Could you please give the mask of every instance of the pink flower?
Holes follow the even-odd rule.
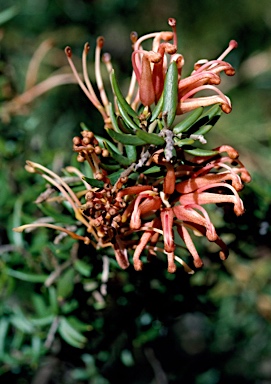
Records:
[[[215,104],[220,104],[223,111],[228,114],[231,110],[231,103],[228,97],[223,94],[216,86],[221,83],[220,73],[223,72],[230,77],[235,74],[233,67],[222,59],[230,52],[238,46],[235,40],[230,41],[228,48],[222,53],[218,59],[209,61],[207,60],[201,60],[196,63],[193,71],[189,77],[183,79],[181,76],[184,60],[182,55],[177,53],[176,20],[171,18],[169,24],[173,30],[172,32],[158,32],[145,35],[136,40],[135,35],[133,35],[134,49],[132,56],[132,62],[135,75],[138,83],[139,93],[135,98],[135,103],[139,100],[146,106],[157,103],[162,93],[166,74],[168,66],[171,61],[176,61],[179,75],[177,86],[178,90],[178,99],[177,114],[182,114],[188,112],[201,106],[207,106]],[[149,39],[153,39],[152,47],[152,51],[147,51],[142,48],[142,43]],[[214,95],[210,96],[203,96],[199,97],[198,93],[207,90],[213,91]],[[134,91],[134,86],[131,85],[130,94]],[[168,42],[173,39],[173,43]]]

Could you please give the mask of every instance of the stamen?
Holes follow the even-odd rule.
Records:
[[[167,254],[168,264],[168,271],[169,273],[173,273],[175,272],[177,267],[176,266],[174,261],[175,257],[173,250],[172,252],[168,252],[164,251],[165,254]]]
[[[179,103],[177,110],[177,114],[183,114],[193,110],[199,107],[205,107],[210,106],[215,104],[219,104],[224,113],[230,113],[232,109],[231,104],[229,98],[226,97],[227,101],[227,105],[224,100],[220,98],[222,97],[216,96],[209,96],[207,97],[203,97],[187,99],[186,101],[182,102]]]
[[[229,103],[229,99],[227,99],[225,95],[217,88],[211,85],[203,85],[198,87],[197,87],[191,90],[187,93],[181,98],[181,102],[182,102],[189,98],[195,94],[203,90],[209,89],[215,91],[227,105]]]
[[[171,26],[173,31],[173,43],[176,47],[178,46],[177,37],[176,25],[177,23],[175,18],[169,18],[168,21],[169,26]]]
[[[63,232],[67,234],[71,237],[76,240],[82,240],[87,245],[91,243],[95,246],[93,242],[87,237],[82,236],[75,233],[65,228],[61,227],[60,226],[48,223],[33,223],[29,224],[26,224],[12,229],[16,232],[21,232],[25,230],[35,229],[36,228],[41,227],[45,227],[57,230]]]
[[[188,250],[192,256],[194,260],[194,264],[196,268],[198,268],[202,267],[203,263],[196,249],[194,244],[188,231],[184,225],[178,225],[177,229],[185,244]]]
[[[191,203],[190,199],[195,200],[198,204],[203,205],[201,204],[230,202],[234,204],[234,213],[238,216],[244,213],[244,208],[243,203],[234,187],[229,184],[225,183],[216,183],[214,184],[210,184],[209,186],[205,186],[200,188],[194,193],[181,196],[180,199],[181,202],[186,205]],[[233,193],[233,195],[212,193],[201,193],[209,189],[216,188],[221,187],[230,189]]]
[[[133,259],[134,267],[136,271],[142,270],[143,264],[141,260],[139,259],[142,252],[146,246],[150,239],[153,233],[151,232],[153,231],[145,231],[140,240],[139,239],[139,243],[136,248],[134,252]],[[152,226],[152,225],[154,221],[146,223],[146,225]]]
[[[106,114],[104,109],[100,103],[97,104],[97,99],[96,97],[94,98],[82,81],[75,67],[71,58],[72,56],[72,51],[70,47],[66,47],[65,50],[66,55],[70,66],[77,81],[79,85],[85,94],[91,102],[99,111],[102,115],[104,119],[104,120],[108,118],[107,114]]]
[[[70,173],[74,173],[79,176],[81,180],[84,184],[86,188],[87,189],[91,189],[91,186],[84,180],[84,176],[86,176],[76,168],[72,166],[67,166],[65,169]]]
[[[87,56],[90,49],[90,47],[89,43],[85,43],[82,56],[82,62],[83,74],[84,80],[90,93],[95,101],[95,106],[98,107],[98,106],[102,107],[102,106],[95,93],[89,78],[87,68]]]
[[[116,239],[116,243],[113,245],[116,259],[119,265],[122,269],[126,269],[129,265],[129,262],[127,253],[127,249],[125,249],[125,246],[121,239],[119,235],[118,235],[114,238]]]
[[[160,214],[163,232],[164,240],[165,251],[169,252],[173,252],[175,248],[174,240],[173,236],[173,224],[174,214],[172,209],[170,208],[164,208],[161,212]]]
[[[217,60],[221,60],[225,58],[232,50],[237,48],[238,47],[238,43],[234,40],[231,40],[229,43],[229,45],[227,49],[219,56]]]
[[[100,61],[101,63],[101,50],[104,44],[104,39],[101,35],[100,37],[98,37],[96,42],[95,57],[95,73],[97,85],[99,90],[102,102],[107,112],[108,117],[109,116],[109,112],[108,110],[109,106],[109,102],[104,89],[103,80],[101,74]]]
[[[153,39],[157,37],[158,36],[160,36],[161,32],[152,32],[154,33],[150,33],[142,36],[135,42],[134,46],[134,50],[139,50],[141,45],[143,41],[153,38]]]
[[[92,226],[85,220],[80,211],[78,208],[81,204],[77,197],[72,190],[65,182],[63,179],[56,174],[45,167],[37,163],[27,161],[27,165],[35,170],[36,168],[50,175],[51,176],[49,176],[45,174],[41,174],[42,177],[48,181],[53,185],[64,195],[67,200],[71,205],[74,211],[76,219],[82,222],[87,228],[89,232],[93,232]]]
[[[113,69],[111,61],[111,55],[107,52],[102,55],[102,60],[106,67],[109,74],[111,74]]]
[[[189,267],[187,263],[183,262],[185,261],[183,260],[179,257],[175,255],[174,257],[176,261],[180,263],[184,268],[185,272],[187,272],[189,274],[193,274],[195,273],[194,270],[193,270]]]
[[[135,44],[136,43],[138,39],[138,35],[136,31],[132,31],[130,34],[130,39],[132,43],[133,44]]]
[[[207,237],[209,241],[215,241],[218,237],[218,236],[208,214],[206,210],[198,204],[190,204],[184,207],[187,208],[193,208],[199,210],[203,215],[205,219],[206,223],[205,225],[206,229],[206,237]]]
[[[210,60],[212,61],[208,61],[199,66],[193,73],[193,74],[200,73],[206,70],[210,71],[213,73],[215,73],[225,71],[225,72],[228,76],[232,76],[235,74],[235,70],[234,69],[229,63],[219,60]],[[201,62],[200,61],[194,65],[197,67],[197,64]]]

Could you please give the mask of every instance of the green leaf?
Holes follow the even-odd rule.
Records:
[[[20,226],[21,225],[22,211],[22,199],[20,198],[18,198],[15,203],[12,218],[12,227],[15,228]],[[23,246],[23,234],[20,232],[16,232],[12,231],[12,235],[11,235],[13,239],[12,239],[15,245],[22,248]]]
[[[91,187],[102,188],[104,187],[104,182],[100,180],[97,180],[93,178],[89,178],[85,176],[84,176],[81,178],[87,182],[87,183],[91,185]]]
[[[151,117],[150,122],[152,122],[158,117],[162,110],[163,104],[163,92],[158,102],[154,108],[152,112],[152,116]]]
[[[79,320],[77,317],[73,316],[69,316],[67,319],[70,325],[75,329],[80,332],[84,332],[89,331],[93,329],[93,326],[89,324],[87,324]]]
[[[35,363],[38,363],[38,361],[41,355],[42,349],[42,342],[40,337],[36,335],[32,335],[31,342],[31,357],[32,361],[35,361]]]
[[[194,132],[194,135],[204,135],[206,134],[212,129],[214,125],[206,124],[208,125],[203,125],[200,129]]]
[[[122,155],[119,155],[113,152],[111,154],[112,158],[116,161],[121,165],[125,166],[129,166],[131,163],[131,161],[126,157]]]
[[[176,135],[187,131],[198,119],[202,114],[204,109],[203,107],[198,107],[200,108],[195,109],[189,116],[179,123],[173,128],[173,133]]]
[[[220,105],[216,105],[218,104],[214,105],[210,108],[208,110],[204,115],[205,116],[207,116],[210,121],[213,117],[214,117],[218,115],[219,116],[223,115],[222,114],[222,111]]]
[[[189,138],[182,139],[174,138],[174,142],[180,147],[182,147],[184,145],[190,145],[194,144],[195,141],[193,139]]]
[[[70,295],[73,291],[74,287],[74,280],[75,272],[73,268],[71,267],[64,272],[63,272],[57,282],[57,298],[60,299],[64,299],[70,296]]]
[[[121,133],[116,132],[111,129],[107,129],[107,131],[111,138],[112,138],[118,142],[119,142],[126,145],[134,145],[132,146],[144,145],[146,144],[144,140],[142,140],[136,136],[131,134],[127,134]]]
[[[100,163],[101,168],[104,168],[102,169],[112,172],[110,171],[115,171],[119,169],[119,165],[117,164],[110,164]]]
[[[45,304],[44,296],[43,298],[40,294],[34,293],[31,297],[31,298],[35,312],[38,317],[43,317],[47,312],[48,314],[48,306],[46,302]]]
[[[55,315],[51,315],[47,316],[38,318],[29,318],[29,321],[35,326],[39,327],[43,327],[49,325],[51,325],[54,320]]]
[[[163,114],[167,116],[166,123],[167,121],[167,127],[169,128],[172,124],[175,118],[177,106],[178,98],[178,72],[177,65],[175,61],[173,61],[169,66],[166,76],[165,81],[164,89],[163,93],[164,93],[162,110]]]
[[[204,149],[196,148],[194,149],[184,149],[185,152],[191,155],[196,156],[213,156],[220,153],[219,152],[219,151],[206,150]]]
[[[19,9],[18,6],[11,6],[11,7],[6,9],[0,13],[0,25],[2,25],[14,17],[19,13]]]
[[[121,154],[121,152],[119,150],[111,141],[97,135],[95,135],[95,137],[98,141],[100,147],[101,146],[102,148],[106,147],[108,150],[108,146],[109,147],[115,152],[119,154]]]
[[[69,344],[77,348],[83,348],[86,342],[87,342],[87,338],[75,329],[71,324],[66,318],[62,317],[60,320],[58,329],[59,333],[64,340]]]
[[[49,291],[49,295],[50,309],[52,313],[56,315],[59,311],[59,307],[58,303],[57,296],[56,288],[54,286],[50,286],[48,290]]]
[[[53,218],[55,222],[57,222],[65,224],[74,224],[74,218],[68,215],[65,215],[58,212],[51,204],[47,203],[43,203],[41,204],[37,204],[38,207],[45,216]]]
[[[48,277],[47,275],[39,274],[35,274],[27,273],[19,271],[14,270],[9,268],[5,268],[7,269],[5,270],[8,275],[16,278],[21,280],[33,283],[44,283]]]
[[[214,126],[222,115],[222,111],[219,105],[216,105],[209,109],[209,110],[205,116],[203,116],[203,118],[206,117],[208,118],[208,121],[198,130],[194,132],[194,134],[203,135],[207,134]]]
[[[89,277],[91,273],[91,266],[82,260],[77,259],[74,263],[74,267],[76,271],[80,273],[80,274],[84,276]]]
[[[129,158],[128,158],[113,151],[112,151],[110,147],[107,147],[108,151],[109,151],[112,158],[121,165],[124,166],[128,166],[132,164],[130,163],[136,160],[136,151],[134,146],[130,146],[126,145],[125,148],[128,156],[128,153],[132,153],[134,155]],[[135,160],[131,161],[132,158],[134,158],[135,156]]]
[[[33,332],[34,328],[33,324],[31,324],[31,322],[23,316],[18,314],[14,315],[13,314],[10,318],[10,323],[16,328],[20,331],[24,332],[25,333],[30,334]]]
[[[186,131],[190,130],[189,134],[203,135],[207,134],[213,127],[219,119],[222,113],[222,111],[219,105],[214,105],[214,106],[208,109],[207,113],[206,113],[192,124],[192,125],[185,130]]]
[[[4,351],[4,347],[8,331],[9,324],[9,320],[5,317],[2,317],[0,321],[0,358],[2,358],[5,350]]]
[[[128,159],[130,162],[129,166],[130,164],[131,166],[131,163],[135,162],[137,158],[137,151],[135,147],[135,146],[130,145],[126,145],[125,148]]]
[[[136,133],[137,137],[145,141],[145,143],[149,144],[158,145],[164,145],[165,143],[165,142],[164,138],[154,133],[149,133],[140,129],[141,130],[137,130]]]
[[[156,173],[161,171],[161,167],[157,166],[153,166],[153,167],[147,169],[147,170],[141,173],[145,174],[149,174]]]
[[[109,106],[109,113],[112,125],[114,130],[117,132],[121,133],[121,130],[118,125],[117,117],[116,117],[114,109],[112,103],[110,103]]]
[[[122,105],[118,102],[117,102],[120,114],[123,119],[125,123],[130,129],[135,130],[140,129],[139,122],[138,121],[138,125],[134,122]]]
[[[113,173],[108,176],[109,180],[110,178],[110,182],[113,186],[116,183],[122,173],[123,173],[124,169],[122,168],[120,169],[116,172]]]
[[[126,100],[122,94],[119,87],[116,79],[114,70],[112,70],[111,75],[111,83],[113,91],[116,97],[118,102],[127,113],[129,115],[135,118],[138,118],[137,114]]]

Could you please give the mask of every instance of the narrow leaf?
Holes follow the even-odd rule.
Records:
[[[0,321],[0,358],[2,358],[4,353],[4,347],[8,331],[9,324],[9,320],[5,317],[2,317]]]
[[[18,315],[12,315],[10,318],[10,323],[16,328],[20,331],[30,334],[33,332],[34,327],[29,320],[22,316]]]
[[[64,272],[63,273],[60,277],[57,282],[57,295],[58,299],[64,299],[68,297],[72,292],[74,288],[74,277],[75,273],[73,268],[70,268]]]
[[[119,170],[109,175],[108,177],[110,180],[110,182],[113,186],[116,183],[122,173],[123,173],[124,169],[122,168],[119,169]]]
[[[39,318],[29,318],[29,320],[34,326],[41,327],[49,325],[51,325],[54,319],[54,315],[50,315],[48,316],[47,316]]]
[[[220,116],[222,115],[222,111],[219,105],[215,105],[208,109],[208,110],[204,115],[204,116],[208,116],[209,121],[210,120],[215,116],[219,115]]]
[[[110,164],[100,163],[101,168],[104,168],[102,169],[112,172],[110,171],[115,171],[119,169],[119,165],[115,164]]]
[[[11,7],[6,9],[1,12],[0,13],[0,25],[4,24],[5,23],[11,19],[18,14],[19,10],[18,6],[14,5],[16,6],[11,6]]]
[[[198,156],[213,156],[220,153],[218,152],[220,151],[215,151],[202,149],[198,148],[193,148],[195,149],[185,149],[184,151],[189,154],[191,155]]]
[[[190,138],[180,139],[174,138],[174,142],[180,147],[184,145],[190,145],[194,144],[194,140]]]
[[[130,145],[126,145],[125,148],[127,156],[130,162],[130,164],[129,165],[134,162],[136,161],[137,157],[137,151],[135,147],[135,146]]]
[[[154,108],[152,112],[152,116],[151,117],[150,122],[152,122],[158,117],[162,110],[163,104],[163,92],[158,102]]]
[[[173,129],[174,134],[176,135],[180,133],[185,132],[195,123],[202,114],[204,108],[202,107],[198,107],[200,108],[195,109],[187,118],[176,125]]]
[[[35,274],[27,273],[15,270],[8,268],[6,270],[6,273],[10,276],[17,278],[21,280],[33,283],[44,283],[48,277],[47,275],[39,274]]]
[[[67,319],[67,320],[71,326],[79,332],[84,332],[89,331],[93,329],[93,326],[89,324],[85,323],[84,323],[77,318],[78,317],[73,316],[69,316]]]
[[[147,170],[141,173],[145,174],[148,174],[157,173],[161,171],[161,167],[157,166],[153,166],[153,167],[147,169]]]
[[[121,152],[119,150],[111,141],[97,135],[95,135],[95,137],[98,141],[100,147],[101,146],[103,148],[107,146],[108,147],[109,147],[115,152],[119,154],[121,154]]]
[[[175,118],[178,98],[178,72],[177,65],[175,61],[173,61],[169,66],[166,76],[165,81],[164,89],[163,106],[162,110],[163,114],[167,116],[167,127],[169,128],[172,124]]]
[[[103,188],[104,184],[104,182],[100,180],[97,180],[93,178],[89,178],[85,176],[81,178],[87,182],[87,183],[91,185],[91,187],[102,188]]]
[[[114,109],[112,103],[110,103],[109,106],[109,113],[112,125],[114,130],[117,132],[121,133],[121,131],[118,125],[117,117],[116,117]]]
[[[74,267],[80,274],[84,276],[89,277],[91,273],[91,266],[82,260],[77,259],[74,263]]]
[[[156,145],[164,145],[165,143],[165,142],[164,138],[154,133],[149,133],[140,129],[141,130],[137,130],[136,133],[137,137],[145,141],[145,143]]]
[[[112,158],[116,161],[121,165],[125,166],[129,166],[131,163],[131,161],[126,157],[122,155],[119,155],[113,152],[111,154]]]
[[[111,84],[116,97],[118,101],[118,102],[129,115],[135,118],[138,118],[137,114],[126,100],[122,94],[120,90],[119,86],[116,79],[114,70],[112,70],[111,75]]]
[[[127,126],[134,130],[135,130],[139,129],[139,125],[136,124],[129,115],[126,110],[123,106],[123,105],[118,102],[117,102],[120,114],[124,121]]]
[[[200,129],[193,133],[196,135],[204,135],[208,133],[213,127],[213,125],[209,124],[202,126]]]
[[[111,138],[112,138],[118,142],[119,142],[126,145],[135,145],[133,146],[144,145],[145,143],[145,141],[134,135],[130,134],[119,133],[114,131],[111,129],[107,129],[107,131]]]
[[[71,324],[67,319],[67,318],[62,317],[59,324],[59,331],[63,334],[68,337],[69,340],[72,340],[82,345],[87,342],[87,338],[74,328]]]

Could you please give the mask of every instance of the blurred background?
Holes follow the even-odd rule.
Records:
[[[271,384],[271,249],[270,245],[271,157],[271,0],[222,1],[154,0],[38,0],[1,0],[0,11],[0,279],[0,383],[35,384],[86,383],[207,384],[246,383]],[[25,160],[32,159],[60,173],[63,166],[76,162],[72,150],[71,138],[80,132],[80,123],[84,122],[95,132],[101,132],[103,125],[100,117],[76,84],[62,85],[42,94],[34,100],[27,100],[24,91],[54,75],[71,73],[63,50],[67,44],[72,47],[76,63],[80,69],[79,57],[86,41],[91,44],[90,60],[94,55],[95,38],[102,34],[105,38],[104,51],[109,51],[122,88],[126,90],[131,70],[129,33],[134,30],[141,34],[168,29],[167,17],[176,17],[179,41],[178,51],[185,56],[184,77],[192,72],[194,61],[217,58],[233,38],[240,44],[226,59],[238,70],[233,78],[223,78],[221,88],[232,100],[233,112],[223,116],[208,137],[209,148],[227,143],[237,149],[254,180],[241,192],[247,212],[237,219],[231,212],[215,217],[219,233],[230,247],[230,258],[225,262],[219,262],[216,251],[209,245],[203,244],[201,250],[206,266],[192,276],[186,275],[180,267],[174,275],[167,274],[165,260],[158,260],[145,267],[142,273],[134,272],[133,267],[122,272],[111,258],[106,296],[101,294],[102,274],[108,258],[101,254],[96,255],[80,244],[81,261],[70,265],[69,261],[76,244],[71,239],[58,246],[52,244],[50,231],[40,230],[27,235],[11,232],[14,226],[30,222],[40,214],[34,202],[45,185],[38,176],[27,173],[24,168]],[[52,284],[43,285],[54,271],[62,268]],[[41,61],[36,76],[32,56]],[[89,60],[90,74],[94,66]]]

